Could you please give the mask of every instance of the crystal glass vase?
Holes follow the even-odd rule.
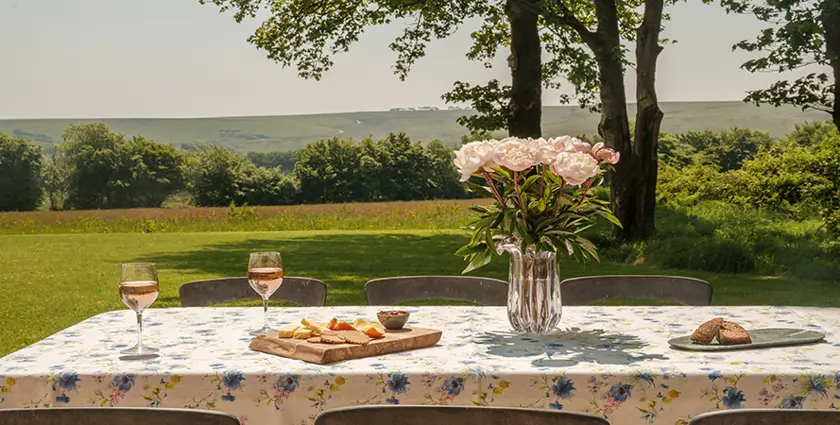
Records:
[[[557,327],[561,318],[562,308],[558,267],[556,253],[549,251],[537,251],[530,247],[523,254],[518,240],[510,238],[503,241],[498,246],[498,253],[507,252],[510,256],[508,297],[507,302],[507,309],[509,321],[515,332],[542,334],[549,333]]]

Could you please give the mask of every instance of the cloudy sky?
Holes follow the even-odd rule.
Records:
[[[405,83],[392,74],[395,55],[386,46],[401,30],[396,26],[370,29],[350,52],[336,59],[336,66],[319,82],[299,79],[293,69],[284,69],[264,57],[263,53],[245,41],[258,23],[236,24],[229,14],[219,14],[216,6],[199,4],[197,0],[0,0],[0,118],[202,117],[207,116],[275,115],[380,110],[396,107],[428,105],[443,106],[440,96],[458,79],[481,83],[490,78],[509,79],[503,61],[492,71],[463,58],[470,41],[468,27],[446,41],[433,43],[426,57],[419,62]],[[778,77],[771,74],[752,75],[738,68],[747,55],[730,50],[732,43],[754,36],[763,25],[749,17],[727,15],[718,7],[692,0],[674,7],[665,35],[679,42],[666,48],[660,60],[658,85],[661,101],[740,100],[747,89],[764,87]],[[556,93],[545,93],[544,104],[557,104]]]

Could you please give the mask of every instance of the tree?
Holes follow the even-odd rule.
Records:
[[[232,152],[222,147],[213,145],[191,155],[188,159],[185,172],[188,188],[196,204],[200,206],[226,206],[232,203],[239,205],[284,205],[294,203],[298,196],[298,185],[294,178],[283,174],[277,169],[269,169],[258,167],[249,161],[244,155]]]
[[[112,132],[105,124],[72,125],[63,134],[65,143],[59,147],[61,162],[51,161],[54,167],[66,167],[67,206],[76,209],[94,209],[148,207],[159,207],[168,196],[181,187],[181,156],[173,147],[156,143],[138,136],[129,141],[121,134]],[[51,173],[51,180],[58,180],[61,169],[55,168]],[[54,181],[50,184],[58,187],[58,182]]]
[[[581,106],[602,110],[602,119],[598,129],[606,144],[620,152],[622,157],[611,180],[614,212],[624,225],[617,235],[620,240],[643,239],[652,234],[657,166],[656,142],[663,115],[658,105],[655,89],[656,62],[661,49],[659,37],[665,0],[597,0],[590,2],[583,0],[315,0],[198,0],[218,5],[222,11],[233,10],[236,21],[255,16],[263,7],[270,15],[248,40],[282,66],[296,66],[300,77],[318,79],[333,65],[332,56],[347,51],[366,27],[407,21],[406,30],[389,45],[397,54],[395,73],[404,80],[415,61],[423,57],[430,40],[448,37],[467,20],[482,20],[482,26],[472,33],[473,44],[466,57],[489,66],[501,47],[509,48],[510,85],[493,80],[484,85],[455,82],[454,89],[442,97],[448,102],[470,102],[479,114],[462,118],[458,121],[476,133],[506,128],[512,137],[540,137],[542,89],[560,87],[559,78],[563,76],[572,86],[576,95],[560,97],[566,102],[576,99]],[[636,41],[637,109],[635,139],[630,135],[623,75],[626,59],[621,39]],[[542,60],[543,51],[550,57]]]
[[[763,52],[764,56],[746,61],[741,67],[751,72],[763,72],[774,71],[780,73],[807,68],[816,70],[792,81],[780,80],[765,89],[750,91],[744,100],[755,104],[767,103],[777,106],[789,104],[803,108],[823,111],[831,115],[834,125],[840,129],[840,69],[840,0],[766,0],[758,2],[743,2],[739,0],[723,0],[724,5],[731,11],[739,13],[750,13],[772,26],[763,30],[754,41],[745,40],[736,44],[733,48],[753,52]],[[830,68],[830,73],[820,71],[826,67]]]
[[[42,196],[42,191],[40,185],[41,161],[42,149],[28,139],[17,137],[13,137],[0,133],[0,211],[33,211],[39,206]]]
[[[124,166],[129,168],[131,173],[129,189],[129,193],[131,198],[130,205],[136,207],[142,207],[155,208],[160,207],[167,197],[183,187],[182,168],[183,157],[173,146],[161,144],[146,139],[141,136],[136,136],[123,147],[130,153]]]
[[[287,174],[294,171],[296,159],[296,151],[282,151],[280,152],[248,152],[246,155],[249,160],[259,167],[272,169],[276,168]]]
[[[64,210],[68,194],[70,169],[64,150],[58,145],[53,144],[49,148],[46,155],[43,160],[43,165],[42,180],[48,203],[48,208],[53,211],[58,210]]]

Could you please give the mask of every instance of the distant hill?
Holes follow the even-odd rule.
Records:
[[[103,122],[113,130],[130,136],[140,134],[147,138],[181,147],[215,143],[243,152],[260,152],[292,150],[318,140],[334,137],[361,139],[369,135],[380,138],[392,132],[404,132],[414,139],[425,141],[437,139],[454,146],[467,131],[455,122],[458,117],[472,113],[466,110],[441,110],[437,111],[409,111],[363,112],[308,115],[180,119],[62,119],[0,120],[0,133],[28,137],[44,145],[60,142],[62,131],[72,124]],[[773,108],[768,106],[758,107],[740,102],[671,102],[660,105],[666,115],[662,130],[676,133],[689,131],[720,130],[737,126],[768,132],[775,136],[781,136],[793,129],[794,125],[807,121],[827,119],[828,115],[817,112],[805,112],[792,107]],[[545,107],[543,118],[543,134],[547,136],[596,134],[599,116],[573,106]],[[631,117],[635,112],[635,105],[630,105]]]

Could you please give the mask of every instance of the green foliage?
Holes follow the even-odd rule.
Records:
[[[42,195],[40,184],[42,166],[41,161],[41,148],[27,139],[19,137],[13,137],[0,133],[0,211],[30,211],[35,209],[39,206]]]
[[[730,10],[740,13],[748,13],[772,26],[762,30],[754,41],[744,40],[732,47],[749,52],[761,52],[765,55],[746,61],[741,67],[751,72],[765,72],[770,71],[782,73],[811,67],[813,71],[791,81],[779,80],[766,89],[750,91],[745,101],[778,105],[787,104],[824,111],[834,115],[835,125],[840,127],[840,110],[835,78],[840,72],[840,31],[836,28],[840,19],[840,0],[794,0],[759,2],[743,2],[739,0],[724,0],[723,4]],[[833,68],[834,77],[826,72],[826,68]]]
[[[706,162],[717,165],[723,172],[740,168],[745,160],[753,158],[760,149],[770,147],[773,143],[772,137],[766,133],[738,128],[718,132],[709,131],[684,133],[674,136],[669,136],[665,138],[663,153],[664,159],[668,162],[669,157],[683,158],[679,161],[684,161],[684,158],[694,156],[693,163]]]
[[[413,142],[403,134],[393,134],[377,142],[369,138],[359,142],[335,138],[311,144],[299,150],[295,173],[300,183],[301,201],[308,203],[320,203],[433,199],[446,198],[461,198],[466,196],[458,181],[458,175],[452,164],[454,153],[439,142],[434,141],[425,146],[419,142]]]
[[[826,230],[835,237],[840,236],[836,212],[840,206],[840,137],[833,126],[820,123],[810,123],[798,127],[780,144],[763,137],[729,137],[703,133],[686,137],[679,135],[667,139],[665,152],[661,157],[663,163],[658,180],[658,201],[673,206],[691,206],[703,201],[720,200],[739,206],[746,206],[785,213],[801,217],[822,217]],[[739,158],[744,159],[737,169],[725,169],[723,165],[735,165]],[[728,144],[717,141],[729,140]]]
[[[201,206],[226,206],[232,203],[236,205],[285,205],[294,203],[298,195],[297,181],[292,177],[282,174],[279,169],[269,169],[258,167],[248,160],[244,155],[232,152],[219,146],[213,145],[189,156],[185,173],[188,189],[192,196],[195,204]]]
[[[281,152],[248,152],[246,155],[250,161],[259,167],[273,169],[275,168],[284,173],[290,173],[294,171],[296,160],[296,151],[283,151]]]
[[[795,129],[786,136],[786,141],[801,146],[808,147],[821,144],[833,140],[840,139],[840,131],[828,121],[813,121],[795,125]]]
[[[65,143],[55,148],[61,150],[61,154],[54,156],[51,164],[50,187],[61,185],[56,181],[64,173],[67,179],[67,206],[74,209],[98,209],[144,207],[158,207],[167,196],[181,187],[181,156],[173,147],[156,143],[138,136],[129,141],[121,134],[111,132],[104,124],[71,125],[63,135]]]
[[[595,179],[588,181],[582,188],[568,185],[543,164],[518,173],[499,169],[484,174],[487,186],[468,182],[468,188],[477,195],[494,197],[495,201],[492,207],[476,206],[471,209],[479,215],[468,223],[472,235],[468,243],[457,251],[456,255],[463,256],[468,263],[464,273],[486,266],[497,253],[500,240],[510,239],[519,245],[521,252],[538,251],[566,252],[581,261],[593,259],[599,260],[596,246],[580,233],[594,225],[598,218],[604,218],[616,225],[621,226],[609,209],[609,202],[598,199],[589,190]]]
[[[140,136],[136,136],[126,143],[125,148],[130,154],[124,166],[128,167],[131,173],[128,190],[131,200],[130,205],[134,207],[160,207],[166,198],[183,187],[182,170],[183,157],[171,146],[157,143]]]
[[[405,79],[414,63],[426,55],[426,49],[431,40],[447,38],[468,21],[478,21],[482,25],[471,33],[472,44],[466,54],[467,58],[483,63],[488,69],[501,49],[510,47],[511,33],[510,14],[529,13],[536,14],[541,47],[547,57],[541,64],[541,79],[526,82],[532,90],[561,88],[561,81],[567,81],[575,95],[560,95],[561,102],[568,103],[574,100],[583,108],[598,109],[599,79],[598,64],[592,52],[592,45],[603,46],[602,34],[594,28],[606,25],[599,23],[594,4],[583,0],[510,2],[503,0],[480,1],[410,0],[379,0],[363,1],[337,0],[319,5],[307,0],[294,0],[279,2],[265,2],[261,0],[198,0],[202,4],[211,3],[220,7],[221,11],[232,11],[237,22],[256,17],[262,12],[269,14],[247,41],[266,53],[268,58],[286,67],[295,67],[301,77],[319,80],[334,64],[333,57],[349,50],[366,28],[398,22],[407,22],[402,33],[388,45],[397,55],[394,71],[400,79]],[[479,114],[458,117],[458,122],[474,131],[491,131],[507,128],[511,115],[511,86],[494,79],[484,84],[473,84],[456,81],[452,91],[443,95],[443,99],[451,103],[469,103]],[[641,22],[645,2],[641,0],[613,3],[617,17],[615,32],[624,40],[634,41]],[[627,64],[626,49],[619,43],[619,49],[609,54],[620,56],[622,62]]]

